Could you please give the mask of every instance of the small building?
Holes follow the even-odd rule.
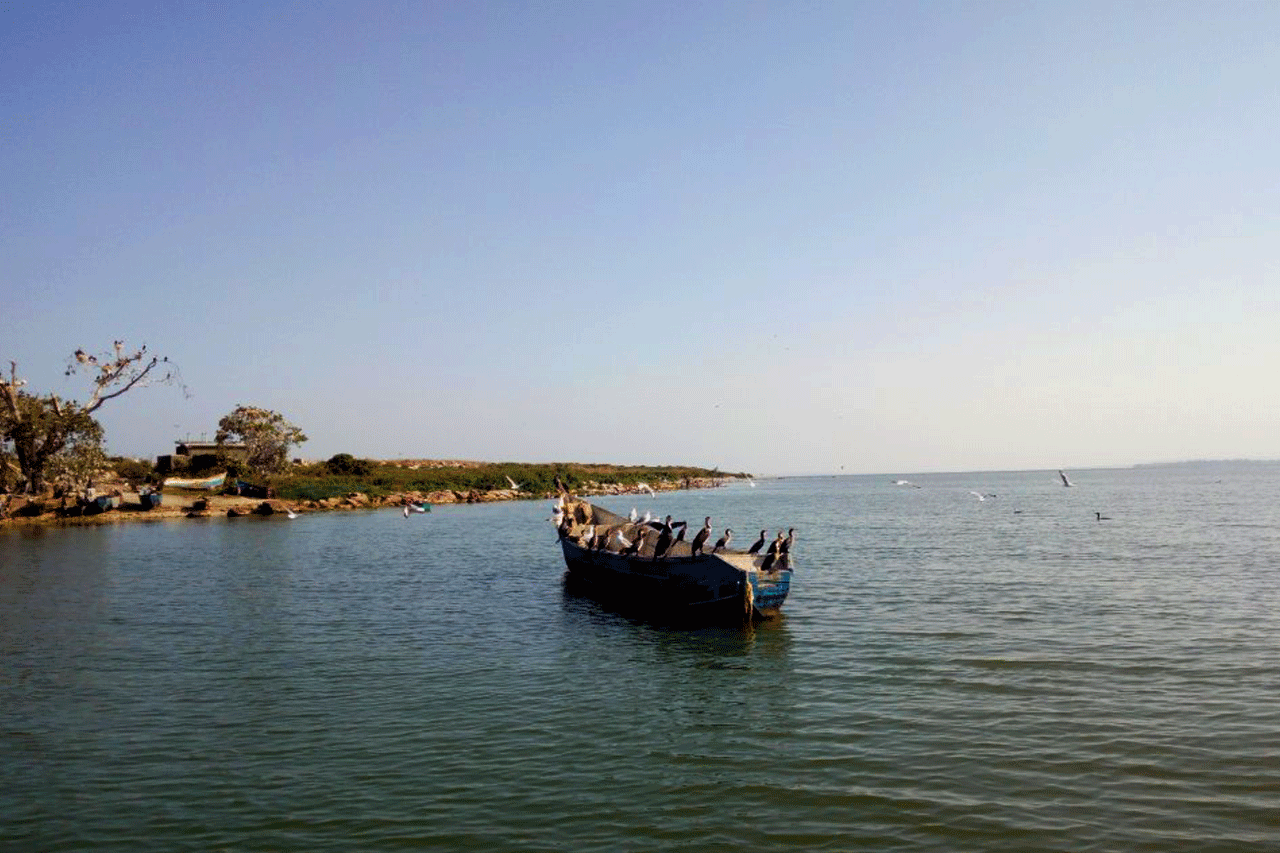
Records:
[[[243,443],[228,443],[220,446],[217,442],[195,441],[189,439],[175,442],[175,450],[173,454],[157,456],[156,468],[160,475],[167,475],[176,471],[196,471],[207,470],[218,466],[222,460],[233,460],[242,461],[247,458],[247,449]]]

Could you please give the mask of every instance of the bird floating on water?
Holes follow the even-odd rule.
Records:
[[[1106,520],[1111,520],[1112,517],[1104,516],[1099,512],[1095,512],[1096,519],[1099,521]]]

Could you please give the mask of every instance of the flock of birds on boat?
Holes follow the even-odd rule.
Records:
[[[564,496],[560,495],[554,504],[551,519],[557,530],[559,539],[569,538],[588,550],[611,551],[630,557],[637,557],[651,531],[656,531],[652,560],[668,558],[675,543],[684,542],[688,527],[688,521],[676,520],[669,514],[659,521],[649,510],[641,517],[634,506],[627,518],[634,528],[631,538],[620,528],[597,531],[595,524],[589,524],[575,536],[572,531],[572,520],[566,509]],[[785,538],[780,529],[776,537],[768,547],[760,567],[762,571],[770,571],[780,559],[786,562],[795,540],[795,528],[790,528]],[[706,546],[712,534],[711,516],[706,516],[704,523],[690,542],[690,556],[694,557],[706,554]],[[728,549],[733,537],[732,529],[726,527],[724,533],[715,542],[709,553],[714,554]],[[765,546],[768,532],[762,528],[759,538],[748,550],[749,555],[757,555]]]

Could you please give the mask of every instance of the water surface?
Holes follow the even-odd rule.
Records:
[[[1072,472],[1075,488],[1062,488],[1054,471],[910,476],[922,489],[893,486],[891,477],[796,478],[601,503],[734,527],[736,544],[750,543],[761,528],[797,527],[796,576],[784,619],[749,630],[673,630],[617,616],[564,591],[547,501],[442,508],[407,520],[395,511],[260,519],[167,522],[0,532],[0,848],[27,851],[309,850],[840,851],[1280,850],[1280,464],[1245,463]]]

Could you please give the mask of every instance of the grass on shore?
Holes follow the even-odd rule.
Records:
[[[621,466],[601,464],[562,463],[536,464],[501,462],[462,466],[416,467],[362,460],[357,470],[336,473],[325,463],[299,467],[271,479],[270,484],[280,498],[287,500],[320,500],[356,492],[379,496],[409,492],[455,491],[462,492],[509,489],[508,477],[521,485],[520,496],[538,497],[554,493],[556,476],[572,491],[583,490],[591,484],[633,486],[642,482],[657,487],[660,483],[677,484],[693,479],[742,477],[748,475],[690,466]]]

